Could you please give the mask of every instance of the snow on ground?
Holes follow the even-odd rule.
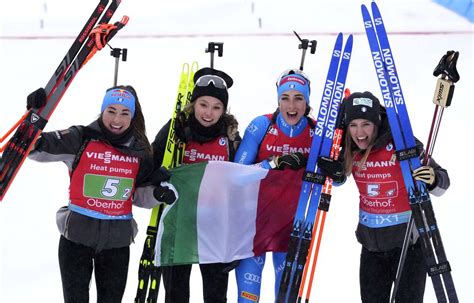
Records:
[[[130,22],[112,42],[112,46],[128,48],[128,61],[120,63],[119,82],[133,85],[137,90],[146,118],[148,133],[150,140],[170,116],[182,62],[198,61],[201,67],[209,65],[209,55],[203,52],[209,41],[224,42],[224,57],[215,59],[215,67],[226,71],[234,78],[235,84],[230,90],[230,110],[239,119],[241,133],[254,116],[274,111],[276,104],[275,80],[282,70],[299,67],[300,55],[293,29],[304,38],[318,40],[316,55],[307,55],[305,69],[312,81],[312,106],[317,110],[335,36],[340,31],[355,35],[353,55],[346,85],[353,91],[369,90],[380,96],[360,13],[360,5],[365,2],[342,0],[329,2],[301,0],[288,1],[208,0],[203,1],[179,0],[168,2],[144,0],[140,1],[124,1],[113,20],[125,14],[130,16]],[[473,210],[470,194],[470,172],[474,168],[462,140],[469,139],[473,110],[470,86],[473,81],[473,24],[429,0],[412,1],[378,1],[387,28],[415,134],[421,141],[426,142],[434,108],[432,100],[436,80],[431,74],[442,55],[449,49],[460,50],[458,68],[461,78],[455,89],[453,104],[445,113],[434,154],[437,161],[449,170],[452,187],[442,198],[432,198],[447,254],[453,269],[453,276],[461,302],[473,302],[473,244],[470,217]],[[63,164],[40,164],[26,160],[0,207],[0,302],[24,302],[42,300],[62,302],[62,293],[57,257],[58,232],[55,226],[55,211],[67,201],[68,174]],[[97,2],[92,0],[77,2],[61,0],[37,1],[22,1],[0,2],[0,86],[2,94],[0,116],[1,135],[23,114],[27,93],[46,83]],[[343,189],[336,188],[333,193],[332,206],[327,218],[313,289],[312,302],[359,302],[358,270],[360,247],[354,236],[358,215],[357,189],[350,179]],[[88,123],[98,116],[103,92],[113,83],[114,60],[106,49],[89,62],[77,76],[47,125],[46,131]],[[137,284],[137,269],[150,212],[135,207],[135,216],[141,231],[131,247],[130,269],[124,303],[133,301]],[[273,276],[270,260],[264,270],[261,302],[273,302]],[[192,274],[192,302],[201,302],[201,279],[196,265]],[[236,302],[236,283],[232,272],[229,283],[228,302]],[[435,302],[432,284],[427,280],[425,302]]]

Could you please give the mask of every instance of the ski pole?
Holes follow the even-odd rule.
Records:
[[[423,162],[424,166],[428,164],[433,152],[434,147],[437,137],[442,117],[445,108],[451,105],[452,98],[455,86],[454,83],[456,83],[460,78],[456,68],[457,60],[459,56],[459,52],[452,51],[448,51],[442,58],[432,74],[435,76],[442,75],[438,79],[433,99],[433,103],[436,105],[428,140],[427,147],[427,151],[424,156]]]
[[[26,117],[28,114],[28,110],[6,133],[6,134],[1,137],[0,138],[0,143],[2,143],[21,123]],[[5,147],[6,146],[1,146],[3,147],[0,147],[0,153]]]
[[[307,273],[309,269],[310,259],[312,258],[311,270],[309,275],[306,294],[305,298],[305,302],[309,302],[312,288],[314,275],[324,228],[325,220],[327,213],[329,209],[333,180],[327,177],[324,184],[321,195],[315,223],[313,229],[313,234],[317,234],[317,237],[313,238],[310,247],[307,264],[304,269],[302,281],[298,296],[298,303],[302,300],[304,291]],[[342,115],[339,113],[338,120],[336,123],[337,127],[334,132],[333,141],[329,157],[336,160],[338,159],[341,149],[341,144],[344,132],[341,121]],[[344,100],[350,95],[350,91],[347,87],[344,91]],[[321,223],[319,224],[321,213],[322,213]],[[314,257],[312,257],[314,248],[315,250]],[[315,239],[317,240],[315,245]]]
[[[455,51],[448,51],[440,60],[433,73],[434,76],[442,75],[437,81],[433,102],[436,105],[425,151],[424,156],[422,161],[423,165],[428,165],[432,155],[440,126],[443,113],[445,108],[451,105],[452,98],[455,86],[454,83],[458,81],[460,78],[456,68],[457,60],[459,56],[459,52]],[[407,252],[411,241],[411,236],[414,226],[414,219],[411,214],[407,228],[402,249],[392,292],[391,303],[395,302],[397,292],[403,270]]]
[[[297,47],[300,49],[302,49],[302,56],[300,65],[299,69],[303,72],[305,58],[307,49],[310,48],[310,53],[313,54],[314,54],[316,50],[317,42],[316,40],[312,40],[310,41],[307,39],[303,39],[298,35],[296,31],[293,31],[293,32],[299,40],[302,43]]]
[[[30,152],[60,100],[79,71],[85,64],[99,49],[97,45],[98,38],[102,43],[107,43],[126,23],[128,17],[124,16],[114,32],[109,35],[101,35],[100,29],[107,26],[109,21],[120,3],[120,0],[113,0],[107,8],[105,6],[109,1],[102,0],[97,7],[59,65],[45,87],[47,98],[47,102],[42,108],[28,111],[27,116],[19,126],[12,138],[8,141],[7,146],[0,159],[0,201],[2,200],[29,152]]]
[[[210,67],[213,68],[214,68],[214,52],[216,51],[218,52],[218,56],[221,57],[223,56],[223,43],[219,42],[209,42],[208,46],[205,50],[206,53],[210,53]]]
[[[308,260],[312,257],[314,249],[314,256],[312,259],[312,263],[307,285],[307,290],[305,298],[305,302],[309,302],[313,281],[314,275],[324,228],[326,216],[329,209],[333,181],[331,178],[327,177],[324,184],[320,198],[316,219],[313,229],[313,234],[317,234],[317,236],[313,237],[308,255]],[[343,130],[341,128],[337,128],[334,133],[333,145],[330,154],[330,158],[337,160],[340,152],[340,148],[343,134]],[[307,273],[309,269],[309,260],[307,262],[307,266],[305,266],[298,296],[298,302],[301,302],[305,286]]]

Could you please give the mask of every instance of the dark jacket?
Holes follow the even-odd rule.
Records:
[[[92,140],[102,140],[126,154],[140,158],[140,167],[135,183],[135,191],[132,203],[137,206],[148,208],[155,207],[159,203],[152,195],[153,187],[147,181],[152,170],[152,160],[151,155],[147,154],[144,147],[139,144],[132,135],[125,143],[119,145],[108,142],[101,131],[97,121],[87,126],[73,126],[65,130],[47,133],[43,133],[36,145],[34,150],[30,153],[29,158],[41,162],[63,161],[72,173],[84,148]],[[138,229],[135,220],[103,220],[90,217],[70,211],[66,205],[57,212],[57,223],[60,233],[69,240],[95,249],[99,251],[103,249],[116,248],[128,246],[132,243]]]
[[[183,114],[176,122],[175,127],[175,132],[178,142],[182,142],[185,143],[191,141],[197,142],[203,144],[216,138],[219,136],[226,136],[229,140],[229,153],[230,161],[233,161],[235,153],[240,142],[241,138],[237,130],[238,126],[237,122],[231,115],[225,115],[220,124],[213,126],[217,129],[208,135],[200,133],[189,123],[189,119],[185,119]],[[153,154],[153,162],[156,167],[160,167],[162,164],[171,122],[171,119],[161,128],[152,144]]]

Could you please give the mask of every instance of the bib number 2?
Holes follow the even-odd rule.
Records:
[[[87,174],[84,180],[84,195],[88,197],[99,198],[103,198],[111,200],[116,200],[123,201],[128,200],[131,194],[133,185],[133,179],[127,178],[121,178],[106,176],[99,175]]]

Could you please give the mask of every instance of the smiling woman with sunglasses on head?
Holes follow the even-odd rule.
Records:
[[[290,70],[283,73],[277,81],[278,109],[272,114],[259,116],[250,123],[245,132],[244,137],[236,153],[235,162],[246,164],[255,164],[268,169],[284,169],[299,170],[305,167],[312,140],[312,129],[314,129],[314,121],[308,117],[310,110],[309,102],[310,84],[307,76],[298,70]],[[238,302],[255,302],[259,301],[263,267],[265,262],[265,255],[263,255],[241,260],[236,270],[236,276],[238,287]],[[273,252],[273,262],[276,276],[275,283],[275,297],[278,291],[283,267],[288,247],[288,241],[291,231],[293,222],[287,222],[286,228],[280,232],[288,235],[287,242],[273,239],[266,249]],[[288,188],[288,190],[300,191],[300,188]]]
[[[180,114],[175,125],[176,141],[185,143],[185,149],[182,164],[190,164],[209,160],[232,161],[240,138],[237,130],[238,124],[235,118],[227,113],[228,97],[228,90],[233,84],[233,79],[224,72],[210,68],[204,68],[196,72],[194,79],[195,85],[192,96],[191,101]],[[229,264],[218,263],[214,264],[199,264],[203,281],[203,294],[205,303],[215,303],[226,302]],[[162,273],[166,292],[165,303],[189,303],[190,291],[189,281],[192,265],[162,266]],[[154,162],[156,168],[161,166],[170,125],[169,121],[159,132],[152,144],[154,153]]]
[[[129,259],[129,248],[137,232],[137,226],[132,214],[132,205],[151,208],[162,202],[170,204],[175,202],[177,194],[173,186],[165,182],[153,185],[149,182],[152,172],[152,162],[151,147],[146,137],[144,120],[137,94],[132,86],[118,86],[107,90],[101,106],[101,113],[98,119],[87,126],[73,126],[65,130],[43,133],[29,155],[31,159],[42,162],[63,161],[67,166],[70,174],[69,205],[61,208],[57,214],[57,224],[61,234],[58,255],[65,302],[89,302],[89,289],[93,270],[97,288],[97,303],[114,303],[122,300],[127,278]],[[29,108],[39,108],[45,105],[46,97],[42,88],[29,95],[27,102]]]

